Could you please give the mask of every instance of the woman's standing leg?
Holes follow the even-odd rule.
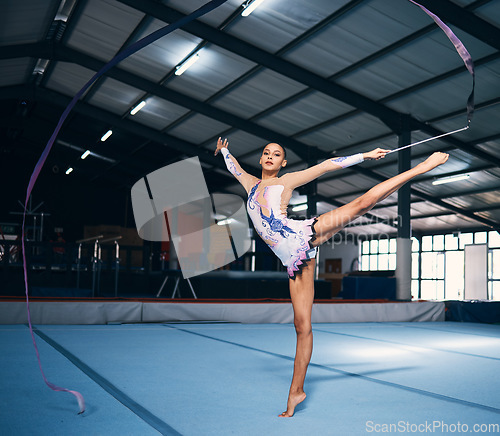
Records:
[[[291,417],[294,413],[295,407],[307,397],[303,388],[307,369],[311,358],[313,346],[313,340],[311,320],[312,309],[314,297],[314,283],[315,259],[312,260],[307,262],[301,274],[296,275],[295,280],[289,280],[291,297],[294,313],[294,322],[296,333],[297,341],[293,375],[287,403],[287,410],[280,415],[280,417]]]

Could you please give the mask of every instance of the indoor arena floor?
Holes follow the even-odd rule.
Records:
[[[305,385],[307,397],[291,419],[276,417],[284,410],[292,371],[295,342],[294,326],[287,324],[186,323],[67,326],[37,326],[36,337],[47,379],[56,385],[81,392],[86,400],[86,412],[79,416],[76,399],[68,393],[51,391],[44,383],[39,370],[28,327],[23,325],[0,326],[0,435],[309,435],[363,435],[373,433],[500,433],[500,325],[440,322],[436,323],[354,323],[314,325],[314,350]]]

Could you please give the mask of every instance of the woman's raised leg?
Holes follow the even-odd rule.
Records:
[[[294,323],[297,339],[296,351],[294,365],[293,375],[287,403],[287,410],[280,415],[280,417],[291,417],[294,413],[295,407],[305,399],[306,395],[303,388],[307,369],[311,358],[313,346],[313,340],[311,320],[312,309],[314,297],[314,274],[316,262],[312,258],[302,270],[301,274],[296,275],[295,280],[289,279],[291,297],[294,313]]]
[[[416,176],[423,174],[446,162],[449,155],[444,153],[437,152],[432,155],[425,161],[421,163],[409,170],[387,180],[375,186],[362,196],[343,206],[319,216],[317,221],[314,226],[316,233],[316,240],[310,245],[317,246],[325,242],[351,222],[369,211],[379,202],[386,198]]]

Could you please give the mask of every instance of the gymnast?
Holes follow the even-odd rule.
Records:
[[[259,160],[262,170],[261,180],[244,171],[228,150],[228,140],[219,138],[215,154],[222,153],[228,169],[242,185],[248,194],[247,210],[258,234],[281,260],[288,272],[290,293],[294,314],[294,323],[297,339],[293,375],[287,403],[287,409],[279,417],[292,417],[296,406],[307,398],[303,388],[308,365],[312,356],[313,341],[311,321],[312,308],[314,297],[314,279],[316,247],[324,243],[351,222],[369,211],[378,203],[399,189],[408,181],[431,170],[447,161],[448,154],[437,152],[418,165],[377,185],[360,197],[345,205],[316,217],[304,220],[294,220],[287,217],[287,206],[294,189],[311,181],[328,172],[339,170],[368,160],[384,158],[389,150],[378,148],[372,151],[351,156],[328,159],[307,169],[278,176],[280,169],[286,167],[286,151],[280,144],[272,143],[266,145]]]

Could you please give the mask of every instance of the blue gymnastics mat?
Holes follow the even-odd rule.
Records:
[[[294,418],[277,418],[284,409],[293,367],[296,335],[291,324],[184,323],[69,326],[38,326],[36,336],[47,378],[57,385],[81,392],[86,399],[87,411],[79,416],[76,401],[70,394],[50,391],[45,385],[39,371],[28,327],[22,325],[0,327],[0,435],[363,435],[374,433],[431,433],[483,432],[500,433],[500,378],[498,372],[500,361],[500,325],[441,322],[437,323],[370,323],[314,324],[314,350],[305,385],[307,399],[297,407]]]

